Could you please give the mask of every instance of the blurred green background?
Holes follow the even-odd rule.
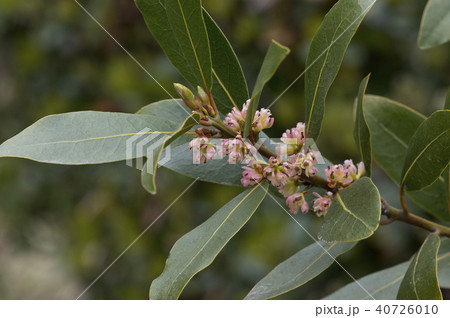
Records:
[[[76,299],[158,215],[193,181],[162,169],[157,178],[160,193],[152,197],[141,188],[139,171],[120,163],[97,166],[54,166],[18,159],[1,158],[0,163],[0,299]],[[134,112],[144,105],[169,97],[73,0],[43,1],[0,0],[0,142],[5,141],[42,117],[50,114],[85,110]],[[326,118],[319,143],[322,154],[337,162],[349,158],[359,160],[352,136],[353,101],[362,78],[372,72],[367,92],[395,99],[427,115],[442,107],[450,81],[450,44],[426,51],[418,50],[416,41],[421,15],[426,1],[386,0],[377,2],[363,22],[348,50],[341,70],[328,96]],[[251,88],[270,40],[274,39],[291,48],[292,52],[264,91],[261,106],[268,106],[303,70],[310,41],[326,13],[336,1],[329,0],[203,0],[204,4],[222,28],[237,52]],[[268,197],[252,219],[226,247],[211,266],[194,278],[181,295],[186,299],[238,299],[244,297],[253,285],[279,263],[312,242],[311,238]],[[83,295],[82,299],[147,299],[150,283],[162,270],[170,248],[179,237],[204,221],[216,210],[241,191],[241,189],[197,182]],[[79,1],[161,84],[173,94],[172,82],[183,82],[152,38],[132,0]],[[340,258],[342,265],[356,278],[407,260],[418,247],[426,233],[401,224],[393,224],[382,228],[373,236]],[[277,121],[269,133],[274,138],[304,118],[303,78],[300,78],[278,101],[272,109]],[[352,279],[334,264],[328,271],[304,286],[281,297],[285,299],[315,299],[325,296]],[[374,178],[384,197],[397,204],[397,188],[376,168]],[[318,218],[311,214],[296,217],[314,236],[320,224]]]

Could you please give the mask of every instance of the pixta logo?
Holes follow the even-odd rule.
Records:
[[[170,145],[164,149],[167,150],[163,152],[164,144],[169,135],[154,131],[149,128],[145,128],[126,140],[126,164],[131,167],[142,170],[145,166],[148,174],[153,174],[153,170],[154,162],[157,161],[159,165],[163,165],[171,159]]]

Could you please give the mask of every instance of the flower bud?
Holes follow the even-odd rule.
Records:
[[[315,192],[313,193],[317,198],[313,200],[313,209],[317,216],[325,216],[332,203],[333,193],[329,192],[328,191],[326,195],[322,196]]]
[[[194,101],[195,99],[193,94],[188,88],[183,85],[178,83],[174,83],[174,87],[176,91],[180,96],[183,100],[185,100]]]
[[[202,108],[205,109],[208,115],[210,116],[215,117],[216,114],[212,106],[208,105],[206,105]]]
[[[290,212],[296,215],[298,211],[300,208],[303,213],[307,213],[309,210],[309,206],[305,198],[304,193],[295,193],[287,198],[286,203],[289,208]]]
[[[199,111],[201,108],[201,103],[193,94],[188,88],[183,85],[178,83],[174,83],[174,87],[176,91],[180,96],[183,100],[187,107],[188,106],[191,110],[195,111]]]
[[[210,105],[210,101],[209,97],[203,89],[199,86],[197,88],[198,96],[200,100],[203,105]]]
[[[262,109],[256,111],[253,124],[252,123],[253,131],[258,134],[261,130],[272,127],[274,122],[274,118],[270,117],[271,116],[271,112],[267,109],[261,108]]]

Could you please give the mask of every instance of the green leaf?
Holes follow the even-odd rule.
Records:
[[[434,113],[420,125],[415,133],[412,137],[408,148],[403,166],[401,181],[402,187],[405,183],[408,190],[419,190],[432,184],[442,173],[449,163],[450,153],[450,110],[442,110]]]
[[[156,194],[156,185],[155,180],[156,176],[156,172],[160,158],[164,148],[168,147],[171,143],[184,134],[197,124],[201,117],[199,113],[193,113],[180,125],[176,131],[175,131],[169,136],[159,142],[158,147],[154,148],[151,152],[147,154],[147,161],[143,168],[141,172],[141,182],[143,186],[148,192],[152,194]]]
[[[149,115],[169,120],[175,123],[174,130],[178,129],[192,113],[186,109],[186,107],[181,99],[168,99],[155,102],[141,108],[136,114]],[[187,132],[182,136],[180,136],[170,144],[172,148],[185,144],[191,141],[196,136],[195,132],[191,131],[192,132]]]
[[[296,253],[288,259],[277,266],[271,272],[255,285],[245,299],[269,299],[285,293],[298,287],[306,283],[320,274],[328,268],[335,260],[335,258],[353,248],[356,243],[326,243],[318,242],[312,244]]]
[[[306,134],[308,138],[317,139],[320,133],[321,126],[324,113],[326,95],[334,80],[338,72],[348,46],[361,22],[376,0],[340,0],[333,7],[325,17],[319,29],[313,38],[306,62],[305,77],[305,119],[307,130]]]
[[[370,129],[371,135],[372,151],[375,160],[380,166],[397,185],[400,185],[403,164],[405,159],[407,149],[411,138],[421,123],[425,120],[426,117],[401,104],[383,97],[369,95],[365,95],[364,111],[365,117]],[[440,177],[436,182],[429,187],[419,191],[410,191],[406,192],[409,197],[422,208],[436,217],[446,220],[450,220],[450,216],[448,212],[448,189]]]
[[[202,14],[201,0],[168,0],[164,1],[156,0],[135,0],[137,6],[141,12],[149,29],[169,59],[172,63],[193,87],[199,85],[204,87],[209,92],[212,87],[212,64],[208,38]]]
[[[153,116],[132,114],[85,111],[48,116],[38,121],[14,137],[0,145],[0,157],[19,157],[47,163],[76,165],[83,164],[95,164],[118,161],[140,157],[132,142],[152,136],[170,135],[176,126],[174,122]],[[154,137],[140,149],[143,155],[159,138]]]
[[[218,254],[228,242],[247,222],[261,203],[267,193],[268,183],[263,183],[243,192],[220,209],[211,217],[205,222],[184,236],[176,242],[171,251],[164,270],[162,274],[157,279],[153,281],[150,290],[150,299],[177,299],[184,288],[194,275],[211,264]]]
[[[425,8],[422,18],[418,40],[418,44],[421,49],[426,49],[446,42],[450,40],[450,2],[447,0],[429,0]]]
[[[367,86],[370,77],[370,73],[368,76],[363,79],[360,85],[359,90],[357,101],[355,125],[354,130],[354,136],[356,144],[362,160],[365,166],[366,174],[369,177],[371,177],[372,163],[372,149],[370,137],[370,131],[365,118],[364,111],[364,97]]]
[[[241,105],[248,99],[249,95],[246,81],[240,64],[236,55],[226,37],[208,13],[204,9],[203,14],[208,35],[210,46],[213,70],[213,88],[212,90],[215,102],[220,112],[225,113],[230,112],[233,107],[241,108]]]
[[[345,242],[362,240],[372,235],[377,228],[380,218],[381,209],[380,196],[377,188],[369,178],[363,177],[348,187],[339,191],[335,196],[324,220],[318,236],[320,240],[327,242]]]
[[[439,249],[438,260],[438,278],[440,288],[445,288],[450,289],[450,239],[446,238],[441,238],[441,245]]]
[[[187,117],[192,113],[186,107],[181,99],[168,99],[155,102],[143,107],[135,113],[137,114],[148,115],[163,118],[174,122],[178,124],[184,122]]]
[[[402,281],[398,292],[397,299],[402,300],[442,300],[442,295],[439,286],[437,276],[437,256],[440,244],[440,239],[438,234],[430,234],[412,260]]]
[[[358,300],[371,299],[371,296],[378,300],[392,300],[396,299],[401,282],[409,265],[409,262],[405,262],[390,268],[376,272],[359,279],[357,282],[353,282],[347,285],[335,292],[325,298],[327,300],[334,300],[345,299]],[[450,239],[442,239],[442,243],[440,248],[438,258],[438,267],[439,281],[444,283],[443,287],[445,287],[447,283],[450,284],[450,277],[444,275],[450,272]]]
[[[244,136],[248,136],[251,129],[251,125],[253,121],[254,115],[256,111],[262,91],[267,82],[272,78],[281,63],[291,51],[288,48],[272,40],[271,44],[265,57],[254,87],[253,90],[250,104],[247,112],[244,130]]]

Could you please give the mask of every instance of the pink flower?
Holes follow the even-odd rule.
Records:
[[[363,162],[361,162],[357,164],[358,172],[357,176],[355,177],[358,179],[363,175],[364,175],[366,171],[365,170],[365,166]]]
[[[246,187],[252,185],[254,185],[262,181],[264,177],[263,174],[263,168],[261,164],[257,160],[251,159],[253,160],[249,160],[248,165],[244,167],[244,171],[242,174],[241,183]]]
[[[301,175],[303,173],[308,177],[314,176],[319,170],[314,165],[318,163],[316,157],[321,155],[319,152],[315,153],[310,150],[306,155],[302,152],[289,156],[289,161],[285,164],[287,165],[286,169],[288,176],[292,177],[297,175]]]
[[[291,179],[287,179],[289,180],[283,185],[278,188],[279,192],[285,197],[288,197],[292,195],[298,191],[299,189],[299,185],[298,187],[297,182]]]
[[[317,162],[317,160],[315,154],[312,152],[308,152],[303,161],[301,164],[301,168],[303,169],[305,174],[307,177],[314,176],[318,171],[318,169],[314,166]]]
[[[282,135],[281,141],[287,145],[287,152],[288,154],[292,154],[301,149],[303,146],[305,142],[305,125],[306,124],[299,122],[295,128],[289,129],[284,133]]]
[[[191,152],[196,149],[206,148],[209,143],[209,139],[206,137],[199,137],[194,139],[189,143],[189,149]]]
[[[270,117],[272,115],[270,111],[270,110],[262,108],[261,109],[256,111],[252,127],[254,132],[257,133],[264,129],[270,128],[272,127],[274,122],[274,118]]]
[[[236,138],[232,139],[223,139],[221,145],[221,153],[229,156],[228,162],[236,164],[244,159],[248,155],[254,151],[254,147],[247,142],[243,141],[239,134]]]
[[[343,166],[342,164],[336,165],[329,167],[325,170],[325,174],[329,182],[328,186],[332,188],[345,187],[349,186],[352,183],[360,178],[365,172],[364,164],[362,162],[357,165],[357,167],[354,165],[352,160],[345,160]]]
[[[194,153],[193,159],[195,164],[196,163],[205,163],[209,160],[213,159],[216,155],[217,154],[215,146],[209,143],[209,139],[206,137],[198,137],[190,142],[189,145],[189,150]]]
[[[307,213],[309,210],[309,206],[305,199],[304,194],[305,193],[295,193],[287,198],[286,203],[289,208],[291,213],[296,214],[300,208],[303,213]]]
[[[332,201],[333,193],[327,191],[327,195],[322,196],[315,192],[313,193],[317,198],[313,200],[313,209],[317,216],[322,216],[326,215],[327,212],[331,205]]]
[[[264,175],[272,184],[274,186],[278,188],[284,186],[285,184],[288,180],[288,176],[286,173],[285,166],[281,165],[279,160],[274,157],[270,157],[272,158],[269,158],[269,166],[265,168],[264,169]]]
[[[245,119],[250,101],[251,100],[247,100],[244,104],[242,108],[242,110],[240,110],[235,107],[233,107],[232,111],[226,115],[225,120],[224,118],[224,123],[234,131],[238,133],[242,131],[244,123],[245,123]]]
[[[325,174],[329,183],[328,184],[329,188],[345,187],[349,185],[353,182],[353,179],[348,177],[347,171],[343,165],[339,164],[340,165],[335,165],[327,168],[326,170],[325,168]]]

